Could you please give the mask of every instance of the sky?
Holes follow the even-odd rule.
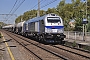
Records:
[[[8,24],[14,24],[15,23],[15,20],[18,16],[23,15],[24,12],[29,11],[29,10],[38,9],[37,3],[38,4],[38,0],[0,0],[0,22],[8,23]],[[40,0],[40,7],[43,7],[43,8],[41,8],[41,10],[47,10],[48,8],[53,8],[53,7],[56,7],[60,3],[61,0],[57,0],[56,1],[48,5],[47,3],[51,2],[51,1],[53,1],[53,0]],[[66,3],[70,3],[71,2],[71,0],[66,0]],[[12,14],[12,16],[11,15],[6,15],[6,14]],[[47,5],[46,7],[45,5]],[[45,7],[43,7],[44,5]],[[22,4],[20,5],[20,4]],[[23,1],[24,1],[24,2]],[[16,3],[15,3],[16,2]],[[22,2],[23,2],[23,3]],[[35,7],[34,7],[35,6]],[[8,19],[8,20],[7,20]]]

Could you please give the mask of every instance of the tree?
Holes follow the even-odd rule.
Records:
[[[29,10],[31,11],[27,11],[22,15],[20,15],[17,19],[16,17],[15,23],[18,23],[22,21],[20,20],[24,21],[28,21],[27,20],[32,18],[37,17],[37,10]],[[40,10],[40,16],[44,15],[45,13],[45,11],[44,10]]]
[[[56,8],[48,8],[48,11],[47,9],[46,14],[53,13],[57,13],[56,10]]]
[[[72,3],[65,3],[65,0],[64,0],[60,1],[60,2],[57,6],[56,8],[48,8],[48,10],[46,10],[48,11],[40,10],[40,16],[43,16],[45,14],[54,13],[58,15],[63,19],[64,23],[65,30],[70,30],[68,29],[73,30],[81,31],[82,26],[82,22],[83,18],[87,18],[88,20],[90,22],[89,19],[90,21],[90,0],[87,0],[87,17],[86,16],[86,3],[81,1],[82,0],[72,0]],[[25,13],[17,18],[15,22],[17,23],[21,21],[21,17],[23,21],[26,20],[36,17],[37,17],[37,10],[32,10],[25,12]],[[75,27],[73,28],[71,28],[69,24],[70,20],[75,20]],[[90,27],[90,23],[88,25],[88,31]]]

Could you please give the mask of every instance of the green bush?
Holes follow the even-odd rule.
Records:
[[[76,41],[74,41],[72,45],[74,47],[78,46],[77,45]]]

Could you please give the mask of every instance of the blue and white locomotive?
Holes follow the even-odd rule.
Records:
[[[55,14],[51,13],[52,14],[48,14],[40,17],[36,17],[32,19],[30,19],[26,21],[20,22],[21,23],[11,25],[5,26],[2,28],[10,31],[11,31],[18,34],[24,35],[24,36],[36,38],[36,40],[47,42],[59,42],[63,40],[65,40],[63,39],[67,36],[65,35],[64,34],[64,28],[63,21],[60,16],[59,16]]]
[[[49,42],[53,42],[65,40],[64,39],[66,36],[62,33],[64,33],[64,29],[63,20],[61,19],[62,18],[57,15],[52,13],[51,14],[43,15],[45,16],[38,17],[31,19],[28,20],[24,23],[23,28],[24,28],[23,33],[27,36],[31,36],[36,38],[41,41]]]

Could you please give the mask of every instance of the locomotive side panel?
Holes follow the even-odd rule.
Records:
[[[39,32],[39,22],[37,22],[39,21],[35,22],[35,32]]]
[[[30,22],[32,23],[28,23],[28,32],[34,32],[35,30],[35,22]]]
[[[44,20],[40,20],[39,23],[39,25],[40,31],[38,31],[42,33],[45,32],[45,27]]]

